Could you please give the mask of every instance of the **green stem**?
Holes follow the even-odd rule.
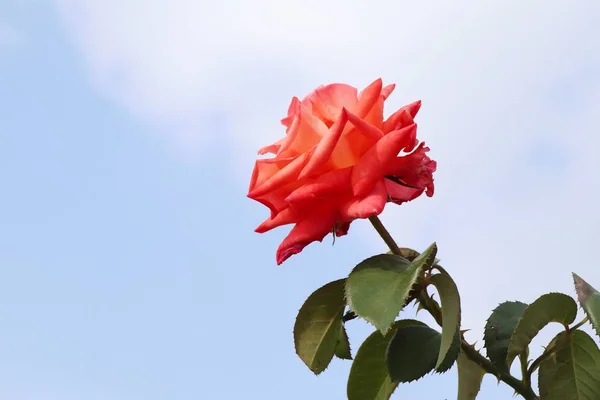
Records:
[[[553,355],[558,349],[556,345],[552,347],[545,350],[543,354],[533,361],[527,372],[528,379],[531,380],[531,377],[535,371],[542,363]]]
[[[529,387],[531,387],[531,377],[528,373],[528,357],[529,351],[528,347],[526,352],[520,354],[519,356],[521,371],[522,382]]]
[[[505,383],[510,386],[526,400],[540,400],[529,386],[509,373],[505,372],[501,372],[485,357],[463,338],[461,338],[461,349],[467,357],[476,363],[487,372],[495,376]],[[425,310],[429,312],[440,326],[442,326],[442,315],[441,310],[437,302],[427,295],[423,291],[418,299]]]
[[[539,400],[538,396],[533,391],[531,387],[508,373],[498,371],[489,360],[482,355],[470,344],[461,337],[461,349],[467,357],[476,363],[487,372],[497,377],[512,388],[526,400]],[[368,218],[375,229],[389,248],[392,253],[397,255],[402,256],[400,249],[390,234],[376,215]],[[425,291],[422,291],[417,299],[423,308],[429,312],[435,320],[438,325],[442,326],[442,315],[440,307]]]
[[[569,331],[571,331],[575,330],[579,328],[587,322],[588,322],[588,318],[587,316],[583,318],[582,321],[581,321],[572,327],[568,328]]]
[[[381,221],[377,216],[370,216],[369,220],[375,229],[381,237],[388,247],[393,254],[400,256],[402,256],[400,249],[390,234],[384,226]]]

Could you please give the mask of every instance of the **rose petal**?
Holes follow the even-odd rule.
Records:
[[[261,161],[272,161],[270,160],[259,160],[257,161],[251,182],[251,189],[247,196],[250,198],[256,199],[271,191],[275,190],[288,183],[296,181],[300,173],[312,155],[313,151],[311,150],[294,159],[263,182],[259,183],[258,184],[260,176],[256,171],[258,170],[257,165],[269,165],[266,163],[258,163]],[[255,174],[257,175],[255,179]]]
[[[287,203],[298,203],[327,197],[335,194],[341,198],[345,193],[349,194],[351,189],[350,182],[352,171],[352,167],[348,167],[340,170],[335,170],[320,176],[310,183],[301,186],[289,195],[285,200]]]
[[[348,166],[355,165],[358,160],[383,136],[383,132],[375,126],[348,111],[348,119],[355,127],[344,132],[339,144],[331,155],[331,159],[334,166],[338,168],[344,168]]]
[[[418,197],[423,193],[423,189],[416,189],[405,186],[400,185],[388,179],[385,179],[385,185],[390,201],[396,204],[401,204],[412,200]]]
[[[437,163],[429,158],[426,154],[429,150],[423,141],[415,151],[410,154],[394,159],[388,166],[384,173],[386,175],[391,175],[399,178],[408,185],[422,189],[426,189],[428,198],[432,196],[434,192],[433,173],[436,171]]]
[[[315,146],[320,142],[322,138],[328,134],[329,129],[320,119],[316,117],[303,105],[300,105],[300,114],[298,115],[291,126],[284,142],[279,150],[278,155],[283,156],[292,156],[302,154]]]
[[[321,117],[323,121],[331,125],[337,119],[339,114],[344,107],[351,110],[355,108],[357,101],[357,89],[349,85],[339,83],[335,83],[325,86],[319,87],[305,98],[312,104],[314,113]]]
[[[394,90],[396,85],[395,84],[391,84],[386,86],[382,89],[382,93],[381,93],[384,99],[384,100],[388,98]]]
[[[347,120],[347,112],[344,108],[335,123],[331,127],[327,135],[325,135],[315,148],[313,155],[299,175],[299,179],[302,179],[318,173],[320,168],[327,163],[339,140],[345,127]]]
[[[290,205],[286,200],[287,197],[299,187],[304,183],[301,181],[293,181],[275,190],[268,192],[261,196],[253,198],[255,200],[263,204],[269,208],[271,212],[271,218],[274,218],[277,214],[290,206]]]
[[[251,178],[248,191],[250,192],[265,182],[293,161],[295,160],[292,156],[287,158],[282,158],[260,159],[255,161],[255,164]]]
[[[404,106],[390,116],[387,120],[383,122],[383,131],[387,133],[393,130],[396,130],[401,128],[412,124],[421,106],[421,102],[420,100]]]
[[[382,88],[382,81],[380,77],[368,86],[359,94],[358,98],[358,102],[355,109],[351,109],[357,116],[361,118],[365,118],[369,113],[380,97],[381,92]]]
[[[291,208],[287,208],[278,213],[274,216],[269,218],[261,223],[254,231],[258,233],[263,233],[280,226],[292,223],[297,222],[298,216],[296,212]]]
[[[380,95],[368,114],[364,117],[364,121],[376,127],[380,130],[382,130],[383,126],[384,97]]]
[[[372,141],[376,141],[383,137],[384,135],[382,131],[373,125],[367,122],[363,119],[356,115],[348,112],[348,119],[357,129],[359,131],[366,137],[372,140]]]
[[[371,216],[378,215],[382,212],[387,201],[387,190],[382,177],[375,185],[372,190],[372,191],[362,198],[350,200],[341,207],[340,211],[342,219],[347,220],[347,219],[351,220],[361,218],[367,218]]]
[[[394,162],[399,152],[409,143],[416,134],[417,125],[413,124],[405,128],[390,132],[382,138],[370,149],[366,152],[353,169],[351,181],[354,195],[361,198],[371,191],[376,182],[380,180],[388,169],[390,169],[390,164]]]
[[[346,222],[342,223],[337,223],[335,226],[335,236],[338,237],[344,236],[348,233],[351,222]]]
[[[289,129],[295,117],[299,114],[300,110],[300,100],[296,97],[294,96],[288,108],[288,112],[286,117],[281,120],[281,123]]]
[[[277,154],[281,146],[285,141],[286,138],[284,138],[280,140],[271,145],[265,146],[259,149],[258,152],[259,155],[263,155],[269,153],[273,154]]]
[[[310,215],[296,224],[289,234],[282,242],[277,250],[276,259],[278,266],[291,256],[300,252],[309,244],[315,241],[322,241],[325,236],[332,232],[337,218],[337,212],[336,214],[329,204],[316,210]]]

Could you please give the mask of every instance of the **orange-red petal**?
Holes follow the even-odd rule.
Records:
[[[338,170],[334,170],[322,175],[311,182],[301,186],[289,195],[285,200],[289,203],[298,203],[327,197],[337,195],[337,197],[341,197],[346,193],[350,193],[350,182],[352,171],[352,167]]]
[[[283,156],[291,156],[301,154],[316,146],[328,132],[328,128],[326,124],[309,111],[306,106],[301,105],[299,114],[295,119],[291,126],[284,142],[279,150],[278,155]]]
[[[298,217],[295,211],[288,207],[275,215],[262,222],[254,231],[258,233],[263,233],[277,227],[288,224],[296,222]]]
[[[311,158],[303,169],[299,176],[299,180],[313,175],[319,171],[323,165],[325,165],[330,158],[339,140],[346,125],[347,119],[348,118],[346,110],[344,108],[335,123],[331,127],[328,132],[317,145]]]
[[[422,194],[424,189],[417,189],[401,185],[398,184],[388,179],[385,179],[385,184],[389,200],[396,204],[401,204],[412,200],[416,198]]]
[[[392,114],[388,119],[383,122],[383,131],[387,133],[391,131],[396,130],[414,123],[414,119],[418,112],[421,106],[421,101],[419,100],[404,106]]]
[[[340,213],[343,220],[351,220],[361,218],[367,218],[371,216],[378,215],[382,212],[387,201],[387,190],[382,177],[374,186],[370,193],[361,198],[354,198],[342,205]]]
[[[383,132],[375,126],[367,122],[363,119],[358,116],[348,112],[348,119],[364,136],[373,141],[377,141],[384,136]]]
[[[360,93],[358,97],[358,101],[355,108],[350,110],[354,113],[361,118],[365,118],[369,113],[380,97],[382,88],[382,81],[380,77],[368,86]]]
[[[276,253],[276,260],[278,265],[282,264],[289,257],[302,251],[303,248],[315,241],[322,241],[325,236],[333,231],[337,217],[335,210],[328,207],[322,207],[317,209],[311,214],[304,219],[297,223],[280,245]]]
[[[322,118],[326,122],[333,123],[337,118],[342,108],[354,109],[357,103],[357,89],[349,85],[338,83],[328,85],[319,87],[304,99],[308,101],[312,104],[314,113]]]
[[[396,158],[398,154],[416,134],[416,123],[402,129],[390,132],[382,138],[370,149],[366,152],[353,169],[351,182],[354,195],[361,198],[371,191],[376,182],[380,180],[384,175]]]
[[[247,196],[254,199],[262,196],[270,191],[275,190],[288,183],[296,181],[300,173],[312,155],[312,150],[294,159],[263,182],[252,185],[254,181],[259,182],[260,178],[260,174],[257,173],[257,178],[253,177],[251,184],[251,189]],[[258,160],[256,165],[269,165],[266,163],[258,163],[261,161],[265,162],[270,160]],[[276,163],[276,159],[272,161]],[[256,166],[254,171],[257,171]]]
[[[382,95],[384,99],[384,100],[388,98],[394,90],[396,85],[395,84],[391,84],[386,86],[382,89]]]

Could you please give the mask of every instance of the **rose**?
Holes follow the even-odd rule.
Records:
[[[330,232],[337,236],[345,236],[352,221],[380,214],[388,201],[398,204],[415,199],[424,192],[430,197],[434,194],[433,174],[437,164],[425,154],[429,149],[423,143],[418,144],[414,119],[421,105],[420,101],[404,106],[384,121],[383,116],[384,102],[394,89],[394,85],[383,87],[379,78],[357,95],[357,89],[349,85],[336,83],[319,87],[301,101],[294,96],[282,124],[287,128],[285,137],[274,144],[261,148],[259,154],[273,153],[276,157],[256,160],[247,196],[269,207],[271,214],[255,231],[261,233],[282,225],[296,224],[279,247],[275,256],[278,265],[313,241],[321,241]]]

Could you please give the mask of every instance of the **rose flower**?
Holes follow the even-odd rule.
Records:
[[[266,205],[271,211],[270,217],[257,227],[256,232],[263,233],[281,225],[296,224],[277,249],[276,260],[278,265],[314,241],[321,241],[329,232],[339,237],[347,233],[351,222],[356,219],[379,215],[388,201],[398,204],[415,199],[425,192],[430,198],[434,192],[433,174],[437,164],[427,156],[428,148],[416,139],[417,127],[414,119],[421,105],[420,101],[404,106],[384,120],[383,113],[384,102],[394,89],[395,85],[383,86],[379,78],[361,92],[349,85],[337,83],[319,87],[303,99],[293,98],[282,124],[286,127],[286,136],[275,143],[260,149],[258,155],[273,153],[275,157],[256,161],[250,183],[248,197]]]

